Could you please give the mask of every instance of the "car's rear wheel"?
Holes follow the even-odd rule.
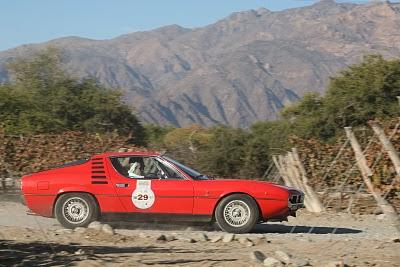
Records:
[[[68,193],[60,196],[57,200],[55,206],[55,216],[62,226],[72,229],[78,227],[85,227],[91,222],[97,219],[98,215],[98,207],[96,202],[94,198],[90,194],[82,193]]]
[[[248,195],[244,194],[233,194],[226,197],[220,201],[216,209],[215,213],[215,217],[217,222],[221,229],[227,232],[236,233],[246,233],[251,231],[257,222],[259,218],[259,210],[257,204],[253,198]]]

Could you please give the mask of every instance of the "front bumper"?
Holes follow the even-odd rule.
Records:
[[[303,193],[299,193],[298,192],[294,193],[291,193],[288,200],[288,207],[290,211],[295,211],[301,208],[304,208],[304,199],[305,197]]]

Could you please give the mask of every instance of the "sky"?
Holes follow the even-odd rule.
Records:
[[[234,12],[264,7],[274,11],[303,6],[312,4],[317,1],[309,0],[0,0],[0,51],[24,44],[44,42],[56,38],[68,36],[76,36],[94,39],[108,39],[131,32],[148,30],[168,25],[175,24],[190,28],[199,27],[210,24]],[[355,2],[368,2],[360,0]]]

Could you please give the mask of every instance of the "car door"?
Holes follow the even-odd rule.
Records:
[[[128,213],[169,214],[193,214],[193,197],[194,199],[193,181],[185,178],[176,171],[173,166],[161,161],[156,157],[122,156],[124,157],[113,157],[109,158],[110,172],[110,177],[113,181],[113,185],[120,200]],[[134,173],[133,168],[140,171],[140,167],[142,173]]]

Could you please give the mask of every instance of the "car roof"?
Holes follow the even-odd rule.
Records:
[[[102,154],[98,154],[93,156],[94,157],[98,156],[113,157],[117,157],[134,156],[148,156],[146,157],[153,156],[161,156],[162,154],[158,152],[154,151],[130,151],[128,152],[106,152]]]

